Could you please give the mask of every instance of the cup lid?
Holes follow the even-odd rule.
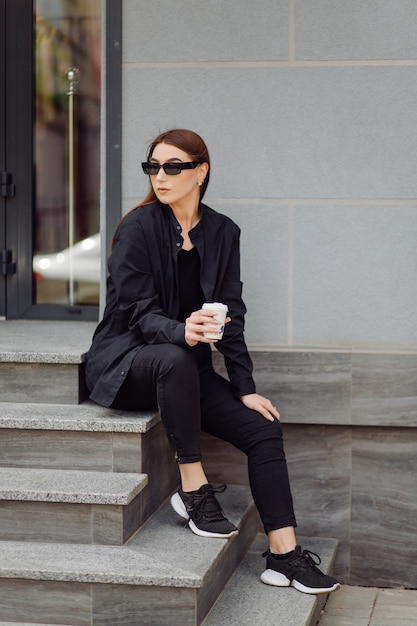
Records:
[[[205,309],[211,309],[228,311],[228,307],[225,304],[217,302],[211,302],[209,303],[204,303],[202,308]]]

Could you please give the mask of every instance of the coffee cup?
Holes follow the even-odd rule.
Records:
[[[208,338],[220,340],[223,336],[226,316],[229,308],[225,304],[216,302],[211,302],[209,303],[204,303],[201,309],[209,310],[215,312],[212,323],[206,323],[205,326],[208,329],[204,331],[204,336]]]

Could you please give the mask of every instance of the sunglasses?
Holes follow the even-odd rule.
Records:
[[[157,175],[162,167],[166,175],[178,175],[185,169],[193,169],[202,162],[192,161],[194,162],[189,162],[167,163],[162,164],[146,162],[141,163],[143,171],[146,175]]]

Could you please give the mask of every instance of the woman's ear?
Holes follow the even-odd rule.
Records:
[[[209,166],[207,162],[206,162],[199,164],[199,170],[201,178],[199,178],[203,183],[207,175],[209,168]]]

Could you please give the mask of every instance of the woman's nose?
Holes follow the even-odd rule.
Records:
[[[157,179],[165,179],[166,175],[164,170],[163,167],[160,167],[160,168],[157,175],[156,176]]]

